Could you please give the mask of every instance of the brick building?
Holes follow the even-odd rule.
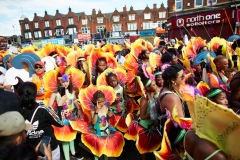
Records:
[[[132,6],[128,10],[126,6],[123,7],[122,11],[115,10],[110,13],[103,13],[99,10],[92,9],[92,15],[87,15],[83,12],[73,12],[69,6],[68,14],[61,14],[57,9],[55,15],[49,15],[46,10],[43,17],[37,15],[37,13],[34,13],[34,17],[31,22],[27,17],[23,16],[19,21],[21,29],[21,33],[23,37],[23,41],[27,41],[43,39],[47,39],[51,37],[63,37],[64,35],[81,34],[88,34],[92,36],[104,32],[104,37],[110,34],[115,33],[120,33],[120,35],[128,35],[131,37],[138,36],[148,37],[148,35],[144,35],[144,31],[150,31],[155,34],[159,35],[163,33],[162,27],[162,23],[167,22],[168,14],[167,9],[162,3],[159,7],[155,3],[151,9],[147,6],[142,10],[134,10]],[[102,34],[99,35],[102,36]]]
[[[236,0],[228,1],[230,0],[168,0],[169,11],[168,14],[169,16],[167,25],[169,38],[176,38],[174,37],[181,38],[185,34],[187,34],[189,38],[193,36],[200,36],[205,39],[209,40],[213,37],[217,36],[222,37],[226,39],[230,36],[237,33],[239,34],[238,30],[238,26],[240,14],[240,11],[238,10],[240,1]]]

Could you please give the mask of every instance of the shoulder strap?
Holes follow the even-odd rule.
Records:
[[[174,92],[169,91],[165,91],[161,93],[160,92],[159,98],[160,98],[165,95],[168,94],[174,94]]]
[[[38,109],[43,107],[39,106],[35,109],[35,110],[32,116],[30,123],[32,124],[32,122]]]
[[[217,150],[210,155],[206,158],[205,159],[205,160],[209,160],[210,159],[216,154],[222,150],[220,149]]]

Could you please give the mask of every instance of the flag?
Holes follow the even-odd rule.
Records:
[[[68,33],[68,29],[66,33],[67,35]]]
[[[61,34],[64,35],[64,30],[63,28]]]

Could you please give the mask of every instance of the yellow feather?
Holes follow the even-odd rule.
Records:
[[[211,54],[207,54],[207,56],[209,59],[211,67],[214,73],[215,72],[216,74],[217,71],[216,66],[213,61],[215,59],[209,55]]]

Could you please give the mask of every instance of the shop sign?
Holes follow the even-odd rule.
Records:
[[[65,42],[63,38],[51,38],[53,39],[48,39],[42,40],[42,46],[44,46],[48,43],[56,44],[63,45],[64,45]]]
[[[228,17],[231,22],[231,14],[232,14],[231,10],[228,10],[226,11],[227,15],[226,17],[226,15],[224,10],[220,10],[220,11],[211,12],[207,12],[198,14],[194,14],[186,16],[178,16],[178,18],[175,18],[171,19],[172,24],[171,28],[175,28],[184,26],[185,27],[191,27],[207,25],[212,25],[216,24],[227,23],[227,17],[228,15]]]
[[[89,34],[78,34],[77,37],[78,37],[78,41],[91,40],[91,35]]]

